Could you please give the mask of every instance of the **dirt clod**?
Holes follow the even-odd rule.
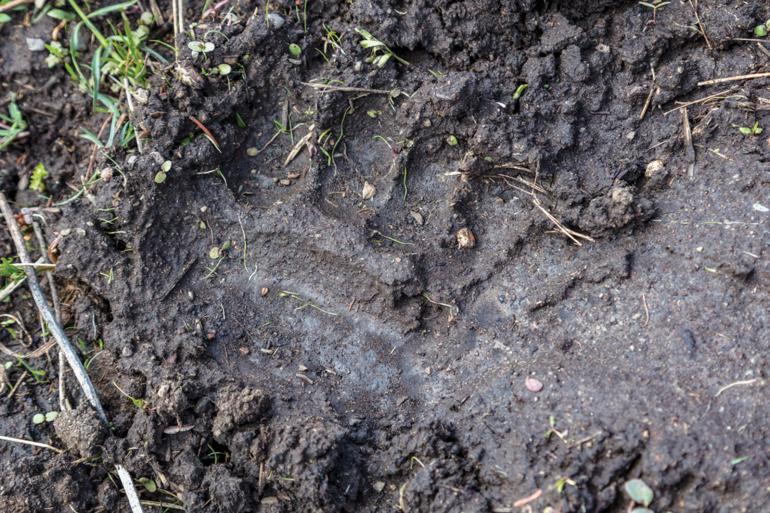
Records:
[[[74,410],[60,412],[53,424],[57,436],[64,444],[67,449],[84,458],[90,458],[100,455],[101,447],[107,435],[106,430],[96,414],[90,407],[85,404]]]

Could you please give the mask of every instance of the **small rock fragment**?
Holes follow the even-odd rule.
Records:
[[[114,174],[112,168],[110,167],[105,167],[100,171],[100,175],[101,180],[105,182],[109,182],[112,178]]]
[[[412,211],[411,210],[410,215],[414,220],[416,224],[420,226],[424,225],[424,218],[422,214],[420,212],[416,211]]]
[[[758,212],[765,213],[770,212],[770,208],[767,207],[759,203],[754,203],[752,206],[753,210],[757,211]]]
[[[475,247],[476,240],[474,235],[469,228],[462,228],[457,232],[456,237],[458,244],[459,249],[469,249]]]
[[[267,20],[269,25],[276,29],[280,28],[285,24],[285,20],[281,15],[272,12],[267,15]]]
[[[28,49],[32,52],[37,52],[45,50],[45,43],[42,39],[38,38],[30,38],[26,38],[26,42]]]
[[[365,181],[363,187],[362,192],[362,196],[363,200],[368,200],[372,198],[373,198],[376,193],[376,188],[367,181]]]
[[[544,386],[542,382],[532,377],[528,377],[525,381],[525,387],[531,392],[536,393],[542,390]]]
[[[283,186],[288,186],[292,185],[292,181],[289,179],[281,179],[280,181],[279,179],[279,184]]]
[[[645,177],[650,178],[662,171],[664,167],[663,161],[657,159],[648,163],[645,170]]]
[[[372,485],[373,489],[377,492],[382,492],[382,491],[385,487],[385,482],[381,481],[377,481]]]

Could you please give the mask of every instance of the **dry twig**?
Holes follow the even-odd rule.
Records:
[[[737,81],[749,80],[763,78],[770,78],[770,72],[764,72],[760,73],[756,73],[752,74],[740,75],[709,80],[700,82],[696,85],[701,86],[705,86]]]
[[[83,365],[65,333],[44,297],[38,278],[33,268],[29,267],[24,267],[29,287],[36,305],[51,333],[58,344],[71,368],[87,399],[96,411],[100,419],[106,424],[108,423],[106,414],[100,402],[95,389]],[[25,246],[23,238],[4,193],[0,192],[0,208],[16,248],[21,263],[30,263],[30,258]]]
[[[127,470],[122,465],[118,464],[114,466],[124,488],[132,513],[144,513],[131,477]]]
[[[578,246],[582,246],[582,243],[577,239],[582,239],[589,242],[595,242],[595,239],[589,236],[570,229],[565,226],[554,216],[546,209],[542,205],[539,199],[533,195],[532,203],[556,226],[556,228],[570,239]]]

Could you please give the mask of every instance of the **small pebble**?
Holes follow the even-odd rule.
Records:
[[[113,172],[112,168],[108,167],[104,167],[100,172],[100,176],[101,180],[105,182],[109,182],[111,180],[113,176]]]
[[[528,377],[525,381],[525,387],[531,392],[536,393],[542,390],[544,386],[542,382],[532,377]]]
[[[26,38],[26,42],[28,49],[32,52],[39,52],[45,50],[45,43],[42,39],[38,38]]]
[[[376,193],[376,188],[367,181],[365,181],[363,187],[362,192],[362,196],[363,200],[368,200],[372,198],[373,198]]]
[[[422,214],[420,212],[416,211],[412,211],[411,210],[410,215],[414,220],[416,224],[420,226],[424,225],[424,218]]]
[[[285,19],[280,15],[276,13],[270,13],[267,17],[268,24],[273,28],[278,29],[282,27],[285,23]]]
[[[664,167],[663,161],[659,160],[653,160],[647,164],[645,171],[645,177],[650,178],[661,171]]]
[[[457,231],[456,237],[458,244],[459,249],[469,249],[475,247],[476,240],[474,235],[469,228],[463,228]]]

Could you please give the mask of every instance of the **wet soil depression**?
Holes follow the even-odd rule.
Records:
[[[55,386],[26,386],[0,405],[0,433],[67,447],[61,455],[18,445],[0,445],[0,504],[4,511],[129,511],[104,462],[122,462],[133,476],[150,478],[164,491],[139,490],[146,501],[170,501],[189,512],[306,511],[536,512],[622,512],[631,506],[622,484],[639,477],[653,489],[653,512],[758,512],[770,506],[766,373],[768,364],[770,149],[766,136],[747,137],[736,127],[769,124],[770,79],[707,85],[702,81],[768,70],[767,44],[741,41],[770,11],[762,2],[671,2],[655,12],[636,2],[465,1],[308,2],[308,28],[292,14],[293,2],[273,2],[283,24],[268,23],[245,1],[208,33],[216,47],[204,60],[182,51],[178,67],[157,78],[134,117],[144,136],[143,154],[131,149],[113,156],[119,172],[48,219],[48,238],[64,233],[56,275],[59,286],[70,290],[67,328],[88,343],[103,339],[105,347],[89,369],[115,429],[95,436],[87,411],[53,425],[31,425],[32,414],[57,407]],[[60,198],[85,170],[91,148],[70,135],[72,114],[63,107],[40,133],[0,157],[3,190],[21,207],[39,205],[39,199],[16,184],[31,168],[18,155],[49,150]],[[40,86],[50,74],[38,55],[26,54],[21,29],[0,27],[3,86]],[[366,28],[409,64],[392,59],[381,68],[369,63],[356,28]],[[194,76],[209,63],[230,62],[233,76]],[[72,90],[68,108],[87,119],[89,102]],[[207,126],[222,151],[201,135],[191,116]],[[163,184],[153,178],[167,159],[173,164]],[[26,93],[21,109],[47,100]],[[286,50],[291,42],[303,48],[297,61]],[[139,409],[116,388],[147,402]],[[48,91],[67,90],[64,74]],[[324,27],[343,35],[335,47]]]

